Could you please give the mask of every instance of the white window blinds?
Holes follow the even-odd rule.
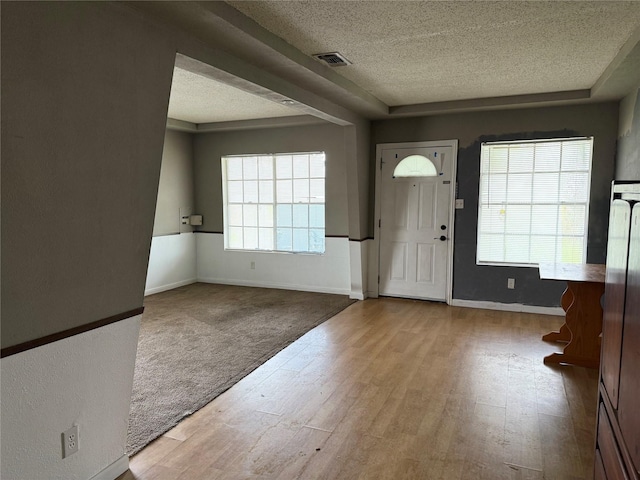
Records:
[[[484,143],[481,148],[481,160],[477,244],[477,264],[536,266],[541,262],[585,263],[586,253],[592,150],[593,138],[580,138],[503,143]]]
[[[305,153],[230,156],[222,158],[224,196],[225,249],[318,253],[325,253],[325,155],[322,151]]]

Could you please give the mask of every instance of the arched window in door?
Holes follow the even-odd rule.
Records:
[[[422,177],[437,176],[438,174],[437,170],[433,162],[425,156],[414,154],[406,157],[400,161],[394,170],[393,177]]]

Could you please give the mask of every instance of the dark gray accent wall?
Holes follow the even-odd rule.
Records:
[[[620,108],[620,123],[615,174],[615,180],[640,180],[640,87],[632,92],[621,101]]]
[[[197,213],[193,210],[195,201],[193,163],[193,134],[171,130],[167,130],[165,135],[154,222],[153,235],[158,236],[176,234],[183,232],[191,232],[194,228],[180,223],[180,212],[182,208],[185,213]]]
[[[559,306],[561,295],[565,287],[564,282],[540,281],[537,268],[482,266],[475,265],[478,204],[480,143],[490,141],[577,136],[594,136],[594,144],[587,261],[591,263],[605,263],[610,183],[613,178],[618,118],[618,104],[612,103],[467,113],[381,121],[372,123],[372,145],[383,143],[459,139],[457,175],[458,185],[458,198],[464,199],[465,209],[456,210],[455,227],[453,297],[457,299],[543,306]],[[507,278],[516,278],[516,289],[507,289]]]
[[[345,127],[327,124],[307,126],[199,134],[195,136],[194,143],[196,207],[198,213],[203,215],[203,225],[196,231],[223,232],[223,209],[221,165],[221,157],[226,155],[322,151],[326,152],[326,236],[348,236],[347,160],[345,150]]]
[[[14,346],[142,307],[172,72],[176,47],[167,43],[166,36],[125,7],[104,2],[11,2],[2,4],[1,32],[2,110],[2,226],[2,293],[2,347]]]

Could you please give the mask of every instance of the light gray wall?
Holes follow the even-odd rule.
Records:
[[[344,127],[327,124],[320,125],[200,134],[196,136],[194,140],[196,207],[198,213],[203,215],[203,225],[197,231],[222,233],[223,228],[222,180],[221,173],[221,157],[225,155],[298,152],[307,151],[324,151],[326,155],[326,236],[348,236],[347,179],[347,161],[345,151]]]
[[[615,176],[615,180],[640,180],[640,86],[622,100],[620,104],[620,119]]]
[[[591,263],[605,263],[610,183],[613,179],[618,117],[618,104],[612,103],[546,108],[539,108],[443,115],[373,122],[372,147],[379,143],[406,142],[453,139],[459,139],[458,166],[458,197],[465,200],[465,209],[456,211],[454,257],[453,298],[458,299],[545,306],[557,306],[565,286],[563,282],[541,281],[536,268],[477,266],[475,262],[476,248],[480,144],[489,141],[575,136],[595,136],[594,145],[587,261]],[[513,291],[506,288],[508,278],[516,278],[516,287]]]
[[[169,235],[192,231],[194,227],[180,224],[180,208],[191,213],[195,213],[193,209],[195,200],[193,166],[193,134],[171,130],[167,130],[165,135],[154,223],[153,236]]]
[[[126,8],[104,2],[10,2],[2,5],[1,31],[2,51],[2,347],[12,346],[142,307],[145,280],[160,168],[167,107],[176,48],[166,42],[166,36]]]

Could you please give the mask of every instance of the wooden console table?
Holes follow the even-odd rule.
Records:
[[[561,301],[562,308],[565,312],[565,322],[558,332],[552,332],[543,336],[542,340],[567,343],[562,353],[554,353],[544,358],[544,364],[557,364],[561,363],[570,364],[591,368],[599,368],[603,312],[601,304],[601,298],[604,293],[605,279],[605,265],[595,264],[588,264],[540,263],[539,268],[540,279],[562,280],[567,282],[567,287],[562,296]]]

